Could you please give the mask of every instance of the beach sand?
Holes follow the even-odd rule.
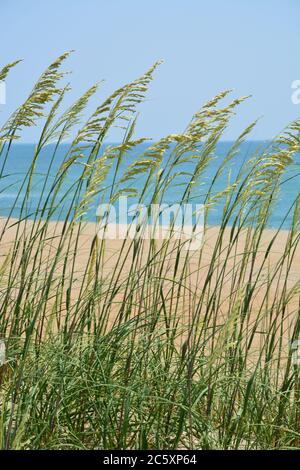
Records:
[[[205,232],[201,249],[182,252],[181,260],[178,262],[175,244],[170,244],[167,252],[164,256],[163,270],[158,274],[163,281],[164,293],[171,309],[174,295],[181,309],[183,324],[191,321],[191,312],[196,309],[197,302],[205,289],[204,308],[211,303],[213,290],[217,287],[219,308],[218,317],[220,324],[228,319],[228,312],[233,312],[235,308],[243,302],[250,271],[256,280],[251,298],[251,317],[247,321],[248,326],[255,323],[258,315],[262,317],[256,342],[264,341],[264,324],[270,325],[273,310],[282,311],[282,321],[278,323],[278,333],[281,327],[286,341],[290,340],[298,309],[298,293],[297,288],[284,307],[280,306],[281,296],[296,285],[300,278],[300,250],[295,251],[292,263],[286,262],[280,269],[276,268],[283,254],[289,235],[288,231],[265,230],[258,246],[258,253],[253,266],[246,231],[239,236],[237,243],[232,244],[231,228],[226,228],[222,236],[222,241],[213,270],[210,274],[210,285],[206,285],[212,259],[220,231],[220,227],[209,227]],[[64,277],[68,278],[68,270],[72,268],[74,272],[71,293],[71,302],[77,302],[82,294],[80,287],[92,252],[91,248],[97,239],[98,247],[101,241],[97,236],[98,227],[92,223],[87,223],[81,229],[78,238],[76,225],[70,242],[69,267],[63,264],[63,251],[53,279],[53,292],[57,288],[56,281],[60,282],[62,270],[66,270]],[[120,285],[128,279],[132,258],[132,241],[105,239],[105,254],[101,264],[101,276],[108,286],[112,278],[117,279]],[[25,244],[33,227],[32,221],[22,222],[0,219],[0,233],[2,237],[0,244],[1,269],[9,269],[9,260],[8,255],[17,237]],[[57,252],[61,234],[64,226],[64,222],[51,222],[47,229],[47,237],[44,236],[42,260],[44,272],[48,271]],[[138,261],[139,278],[136,282],[136,306],[133,310],[132,316],[142,313],[138,303],[143,304],[143,314],[151,305],[151,291],[148,291],[148,299],[139,298],[143,282],[143,268],[149,256],[150,241],[145,239]],[[108,328],[114,324],[124,297],[124,291],[120,290],[113,298],[106,293],[104,297],[110,318]],[[176,277],[184,286],[183,292],[189,297],[189,302],[179,298],[178,290],[172,291],[175,266],[177,262]],[[248,265],[244,269],[243,280],[239,280],[241,269],[240,262],[242,258],[241,254],[249,251]],[[123,245],[122,263],[117,262]],[[53,306],[54,300],[49,295],[49,308]],[[75,259],[72,258],[72,251],[77,243]],[[156,247],[161,247],[163,242],[157,239]],[[275,236],[275,240],[270,250],[268,247]],[[159,276],[154,268],[152,276]],[[186,269],[182,278],[183,265]],[[2,296],[5,289],[2,284]],[[65,314],[62,306],[61,315]]]

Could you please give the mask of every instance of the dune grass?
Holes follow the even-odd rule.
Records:
[[[105,100],[85,122],[83,113],[89,100],[97,91],[97,86],[92,87],[65,111],[60,111],[69,86],[60,85],[65,79],[61,67],[68,53],[56,60],[43,74],[27,99],[0,129],[0,179],[5,182],[7,165],[14,143],[21,139],[23,128],[39,123],[42,128],[28,171],[24,176],[15,202],[0,228],[1,263],[0,268],[0,339],[6,348],[6,361],[0,368],[0,449],[275,449],[300,447],[300,376],[289,344],[299,339],[300,276],[292,270],[299,248],[299,190],[295,186],[295,197],[289,213],[282,216],[282,222],[292,213],[291,223],[275,259],[274,250],[282,236],[279,228],[265,235],[272,210],[286,178],[294,177],[286,171],[299,151],[300,121],[295,121],[266,148],[260,149],[242,164],[236,160],[240,146],[249,136],[256,123],[251,123],[237,139],[211,179],[204,198],[204,244],[196,251],[188,251],[184,240],[146,241],[139,237],[119,243],[118,254],[109,265],[110,245],[95,234],[89,237],[83,269],[78,269],[82,236],[87,227],[86,214],[94,203],[116,201],[120,195],[135,196],[140,201],[163,202],[167,190],[177,191],[176,178],[185,176],[178,203],[188,203],[215,155],[217,145],[244,97],[223,105],[231,91],[220,93],[197,112],[182,134],[173,134],[153,143],[121,173],[120,167],[130,149],[138,148],[144,139],[134,137],[137,107],[143,100],[158,63],[137,80],[120,88]],[[54,144],[38,205],[32,213],[30,203],[34,174],[43,150],[50,142]],[[223,206],[208,257],[206,240],[210,241],[209,215],[217,203]],[[240,166],[237,174],[221,192],[216,191],[217,181],[232,163]],[[58,171],[54,175],[52,169],[60,143],[72,139]],[[113,126],[120,126],[123,136],[120,144],[103,147]],[[78,178],[70,187],[65,183],[74,165],[82,169]],[[64,222],[54,222],[53,217],[63,208],[67,215]],[[15,63],[0,69],[0,79],[4,80]],[[138,191],[135,182],[143,174],[145,186]],[[114,171],[112,183],[107,184],[107,174]],[[10,230],[14,234],[11,243],[6,242]],[[17,221],[13,216],[16,207],[20,207]],[[182,174],[188,162],[190,171]]]

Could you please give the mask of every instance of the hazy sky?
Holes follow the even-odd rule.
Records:
[[[300,0],[50,0],[0,0],[0,66],[17,58],[25,59],[10,75],[7,81],[7,105],[1,106],[0,123],[22,101],[30,90],[34,81],[51,61],[64,51],[74,48],[75,52],[64,67],[73,71],[71,78],[73,89],[70,98],[76,98],[97,80],[106,79],[97,96],[98,102],[115,88],[139,76],[157,59],[164,59],[165,63],[158,70],[149,91],[148,100],[140,107],[141,113],[137,134],[157,138],[164,134],[182,131],[193,113],[208,99],[223,89],[234,88],[234,96],[253,94],[252,98],[242,106],[225,137],[232,140],[250,122],[256,118],[262,117],[252,138],[261,139],[274,136],[290,121],[300,115],[300,105],[291,104],[291,83],[300,78]],[[36,131],[30,130],[24,134],[24,139],[31,141],[35,140]],[[117,134],[111,134],[111,140],[117,139]]]

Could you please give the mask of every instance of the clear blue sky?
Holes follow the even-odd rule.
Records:
[[[22,100],[42,71],[57,56],[68,49],[75,49],[75,53],[64,66],[73,70],[72,80],[73,90],[71,95],[74,99],[97,80],[106,79],[97,96],[99,101],[115,88],[139,76],[157,59],[164,59],[165,63],[160,67],[150,88],[148,101],[141,106],[141,113],[137,134],[157,138],[164,134],[182,131],[193,112],[197,110],[203,102],[225,88],[235,88],[235,96],[253,94],[253,99],[243,105],[225,137],[229,139],[235,138],[241,129],[257,117],[262,118],[252,138],[260,139],[272,137],[290,121],[300,115],[300,107],[291,103],[291,82],[300,78],[300,0],[42,0],[0,0],[0,41],[1,47],[0,66],[19,57],[25,61],[11,74],[7,82],[7,105],[1,108],[1,122]],[[24,134],[24,139],[31,142],[35,139],[36,131],[30,130]],[[117,139],[117,135],[112,134],[111,140]]]

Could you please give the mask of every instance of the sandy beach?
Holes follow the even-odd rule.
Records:
[[[231,229],[227,227],[222,235],[222,239],[216,256],[215,249],[220,233],[220,227],[210,227],[205,231],[201,248],[189,251],[182,250],[179,262],[177,254],[178,241],[170,242],[167,250],[163,251],[164,240],[155,240],[157,256],[164,256],[163,268],[159,274],[153,270],[153,277],[158,276],[164,281],[162,287],[171,309],[174,296],[181,307],[182,323],[191,322],[191,312],[196,312],[197,302],[206,290],[202,302],[203,308],[211,302],[212,292],[216,288],[220,297],[218,316],[219,322],[228,321],[228,312],[233,312],[236,305],[241,305],[247,286],[247,277],[252,269],[255,281],[254,290],[251,300],[251,317],[247,320],[249,326],[255,322],[259,314],[263,317],[259,328],[262,341],[264,337],[263,326],[265,320],[268,325],[273,311],[280,304],[282,292],[291,291],[290,300],[284,307],[281,327],[287,340],[291,334],[290,329],[294,322],[298,306],[297,293],[297,285],[300,275],[300,253],[296,251],[291,263],[287,260],[285,269],[276,270],[278,263],[282,259],[289,235],[288,231],[265,230],[259,243],[254,266],[251,265],[251,252],[249,252],[248,266],[244,267],[243,281],[239,280],[241,266],[238,259],[248,251],[246,230],[239,235],[237,242],[233,243]],[[117,317],[120,306],[126,297],[126,292],[120,288],[114,296],[107,295],[114,279],[118,279],[119,286],[129,278],[132,261],[133,244],[131,240],[100,239],[97,235],[99,227],[91,222],[81,226],[74,225],[71,235],[66,236],[70,247],[76,248],[76,256],[72,257],[72,249],[69,248],[69,261],[66,266],[62,250],[52,284],[53,293],[57,287],[56,277],[59,283],[64,268],[66,279],[71,266],[73,271],[71,302],[76,302],[87,293],[82,291],[82,278],[87,275],[96,239],[97,250],[105,246],[104,254],[101,260],[100,274],[104,288],[98,304],[110,303],[104,307],[109,310],[109,324],[113,325]],[[29,235],[33,225],[32,221],[20,222],[11,219],[3,232],[7,220],[2,218],[0,226],[2,237],[0,248],[3,269],[9,269],[9,254],[17,237],[26,245],[26,234]],[[154,301],[149,291],[147,300],[139,298],[143,283],[143,269],[149,257],[150,240],[143,240],[137,261],[137,270],[140,274],[139,279],[135,279],[136,301],[132,308],[131,317],[144,313]],[[47,273],[57,252],[64,222],[51,222],[48,226],[42,249],[42,269]],[[205,286],[213,256],[218,258],[210,275],[210,286]],[[174,291],[174,279],[181,282],[184,286],[181,297],[177,290]],[[49,294],[49,312],[53,306],[55,296]],[[186,304],[186,294],[190,292],[190,300]],[[60,313],[64,317],[64,307]],[[271,249],[268,245],[274,240]]]

